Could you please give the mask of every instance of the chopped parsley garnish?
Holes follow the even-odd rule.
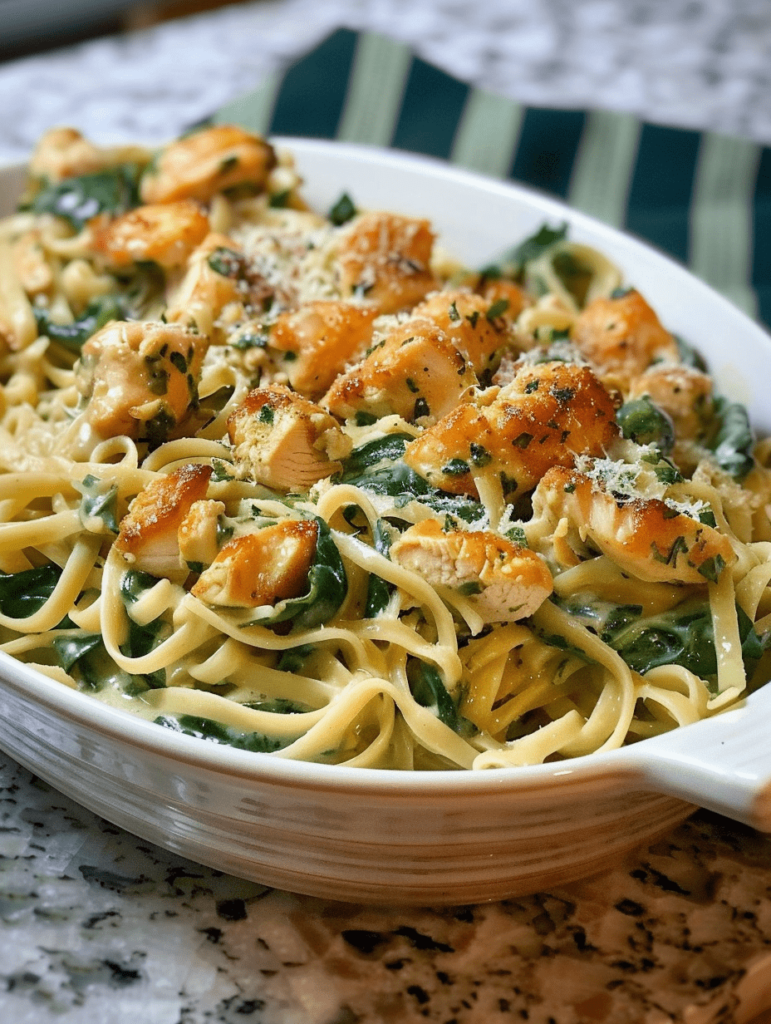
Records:
[[[496,319],[504,314],[508,310],[510,303],[508,298],[503,297],[493,302],[485,314],[488,321],[492,322]]]
[[[453,458],[442,467],[442,472],[447,475],[452,476],[460,476],[469,473],[470,469],[469,464],[465,461],[459,458]]]

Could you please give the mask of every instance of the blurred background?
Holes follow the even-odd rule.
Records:
[[[160,0],[156,3],[151,0],[65,0],[0,0],[0,23],[2,27],[0,38],[0,60],[4,61],[101,36],[144,28],[163,21],[187,16],[229,4],[238,0]]]
[[[0,160],[21,159],[45,127],[70,122],[101,139],[167,137],[282,69],[339,26],[369,30],[393,38],[461,80],[525,104],[572,108],[597,108],[624,111],[657,123],[737,135],[763,143],[771,143],[771,3],[767,0],[468,0],[77,0],[0,0]]]

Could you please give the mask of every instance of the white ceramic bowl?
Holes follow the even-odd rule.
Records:
[[[223,747],[161,729],[59,685],[5,655],[0,655],[0,746],[29,769],[92,810],[147,840],[219,869],[279,887],[318,896],[364,902],[432,904],[473,902],[531,892],[602,869],[634,846],[668,830],[699,804],[771,832],[771,685],[726,714],[619,751],[553,764],[485,772],[403,773],[298,763]],[[758,326],[682,268],[646,246],[538,194],[420,158],[347,145],[288,139],[307,182],[305,193],[316,208],[327,209],[345,189],[361,207],[381,208],[430,217],[449,251],[471,265],[481,265],[546,221],[571,223],[571,238],[596,246],[622,267],[626,278],[647,296],[665,324],[694,344],[707,359],[723,393],[746,403],[760,432],[771,432],[767,385],[771,377],[771,341]],[[18,169],[6,172],[0,187],[10,210],[21,180]]]

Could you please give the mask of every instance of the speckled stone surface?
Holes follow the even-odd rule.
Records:
[[[205,1024],[367,1024],[432,1021],[441,1024],[671,1024],[741,1024],[771,1005],[771,840],[704,812],[609,875],[524,899],[483,906],[432,910],[369,909],[292,896],[218,874],[151,846],[100,820],[0,755],[0,1020],[22,1024]],[[470,9],[461,0],[265,0],[166,25],[136,36],[95,41],[76,48],[0,65],[0,162],[23,160],[40,132],[56,123],[73,123],[99,141],[164,139],[254,86],[342,24],[395,35],[453,74],[528,104],[619,108],[662,123],[724,131],[771,143],[771,14],[767,0],[581,0],[489,0]]]
[[[462,1024],[593,1024],[741,1024],[771,1002],[771,839],[703,812],[611,873],[544,894],[481,906],[432,909],[366,908],[290,895],[226,876],[160,850],[99,819],[8,762],[0,770],[0,1019],[18,1024],[115,1024],[141,1020],[143,1024],[239,1024],[392,1024],[428,1021]]]

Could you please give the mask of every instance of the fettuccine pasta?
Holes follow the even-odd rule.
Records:
[[[771,631],[771,447],[754,443],[743,407],[722,398],[696,352],[672,334],[608,258],[547,225],[488,269],[470,271],[441,253],[429,221],[360,209],[346,193],[328,213],[308,210],[291,156],[234,125],[202,128],[154,152],[138,147],[99,148],[69,128],[49,132],[38,144],[19,211],[0,224],[0,648],[66,685],[179,732],[281,758],[389,769],[478,769],[541,763],[617,748],[721,712],[767,678],[767,637]]]

